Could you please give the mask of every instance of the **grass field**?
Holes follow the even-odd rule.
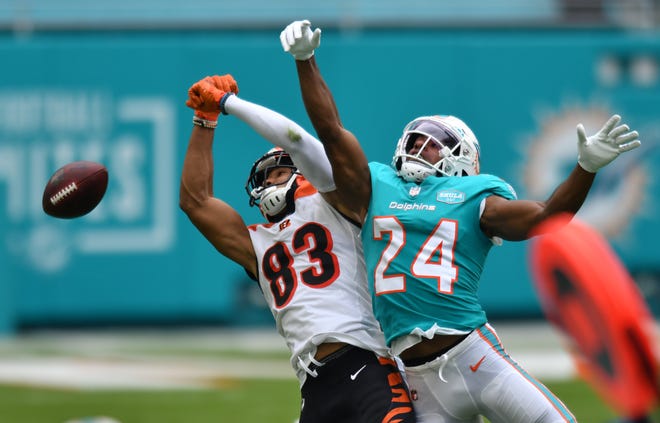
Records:
[[[0,421],[10,423],[62,423],[70,419],[103,415],[112,417],[123,423],[182,423],[229,422],[252,423],[293,423],[297,417],[299,400],[297,380],[266,380],[250,379],[234,381],[222,388],[198,390],[179,390],[115,391],[99,390],[89,391],[42,389],[23,387],[0,386]],[[579,422],[600,423],[611,421],[615,416],[611,409],[604,405],[588,386],[579,381],[566,381],[547,384],[565,403],[573,411]]]
[[[204,423],[208,422],[257,423],[293,423],[297,418],[300,399],[297,381],[290,366],[286,349],[274,330],[265,329],[260,331],[236,331],[200,330],[137,332],[51,333],[32,334],[0,340],[0,423],[61,423],[94,416],[109,416],[122,423]],[[498,330],[511,354],[544,383],[568,406],[581,423],[607,423],[615,421],[616,415],[585,382],[566,376],[565,360],[569,360],[558,344],[558,340],[546,326],[503,326]]]

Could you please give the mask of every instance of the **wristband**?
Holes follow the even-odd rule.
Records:
[[[224,94],[220,100],[219,104],[219,108],[221,112],[223,115],[227,115],[228,114],[225,110],[225,104],[228,98],[235,94],[232,92],[228,92]]]
[[[209,129],[215,129],[217,126],[217,120],[215,121],[204,119],[198,116],[194,115],[192,120],[194,125]]]

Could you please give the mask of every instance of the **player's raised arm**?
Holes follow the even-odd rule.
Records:
[[[321,194],[332,206],[354,221],[362,221],[362,216],[345,206],[337,191],[330,162],[320,141],[314,137],[299,125],[288,118],[272,110],[265,107],[240,98],[231,91],[227,92],[221,84],[217,88],[210,87],[211,93],[209,97],[218,100],[210,102],[208,110],[236,116],[248,125],[265,139],[288,153],[299,171]],[[228,75],[212,77],[219,81]]]
[[[299,170],[305,177],[319,192],[324,193],[335,190],[335,186],[330,163],[326,156],[321,142],[314,137],[294,121],[268,108],[245,100],[230,94],[223,103],[221,112],[238,117],[266,140],[283,149],[289,154]]]
[[[352,133],[343,127],[332,93],[321,75],[314,56],[315,49],[320,45],[321,29],[311,30],[309,20],[291,22],[280,34],[281,43],[284,50],[295,57],[302,95],[306,110],[331,162],[337,191],[343,204],[358,214],[363,219],[366,214],[371,194],[370,174],[366,157],[358,141]]]
[[[534,227],[549,217],[561,213],[575,214],[583,204],[593,183],[597,171],[611,162],[622,153],[636,148],[641,145],[638,132],[630,130],[629,126],[625,124],[619,125],[621,119],[620,115],[613,115],[596,134],[588,137],[582,124],[577,125],[578,143],[578,157],[576,166],[566,180],[560,184],[545,202],[540,202],[525,200],[507,200],[501,197],[491,196],[486,201],[486,206],[480,222],[484,233],[490,237],[496,236],[509,240],[522,240],[531,237],[530,233]]]
[[[213,82],[213,77],[208,77],[194,84],[190,89],[187,105],[195,110],[194,123],[184,161],[180,184],[180,207],[187,215],[191,221],[218,251],[242,266],[253,275],[256,275],[256,256],[245,223],[239,214],[228,204],[214,196],[213,185],[214,168],[212,147],[219,113],[213,109],[222,96],[216,98],[218,94],[214,88],[216,83],[225,84],[226,91],[239,91],[232,77],[227,75],[223,80]]]

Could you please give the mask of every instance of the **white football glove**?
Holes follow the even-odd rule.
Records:
[[[288,25],[280,34],[280,40],[284,51],[290,53],[297,60],[307,60],[314,55],[314,50],[320,46],[321,29],[317,28],[312,32],[310,26],[311,24],[309,20],[304,20],[300,21],[295,21]]]
[[[616,114],[611,117],[599,131],[594,135],[587,137],[584,128],[582,124],[578,124],[577,128],[578,142],[578,163],[585,170],[589,172],[594,173],[614,160],[620,154],[638,147],[642,144],[638,139],[639,135],[637,131],[631,131],[627,124],[616,126],[622,118]]]

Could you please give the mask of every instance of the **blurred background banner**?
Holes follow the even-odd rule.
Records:
[[[643,146],[601,171],[580,216],[606,236],[635,279],[656,316],[660,315],[660,174],[660,37],[657,2],[542,1],[472,2],[343,1],[316,7],[292,0],[281,2],[192,2],[156,1],[100,3],[70,0],[56,2],[19,0],[0,4],[0,333],[35,327],[164,324],[273,324],[257,287],[237,265],[217,253],[178,209],[179,178],[193,114],[185,105],[188,86],[206,75],[231,73],[239,83],[241,97],[277,110],[313,132],[302,103],[293,59],[282,51],[278,34],[291,20],[308,18],[324,32],[317,59],[336,98],[344,123],[361,141],[369,159],[389,163],[404,125],[419,115],[454,114],[466,121],[475,132],[482,146],[482,172],[501,176],[524,198],[545,200],[576,162],[576,124],[583,122],[589,134],[597,131],[613,112],[640,133]],[[493,249],[479,290],[490,318],[540,318],[542,314],[528,275],[525,241]],[[215,138],[215,193],[236,208],[249,224],[263,220],[257,210],[249,208],[244,186],[252,162],[271,146],[233,116],[223,116]],[[54,169],[74,160],[99,161],[108,167],[110,178],[106,197],[91,214],[75,220],[56,220],[41,211],[42,190]]]

